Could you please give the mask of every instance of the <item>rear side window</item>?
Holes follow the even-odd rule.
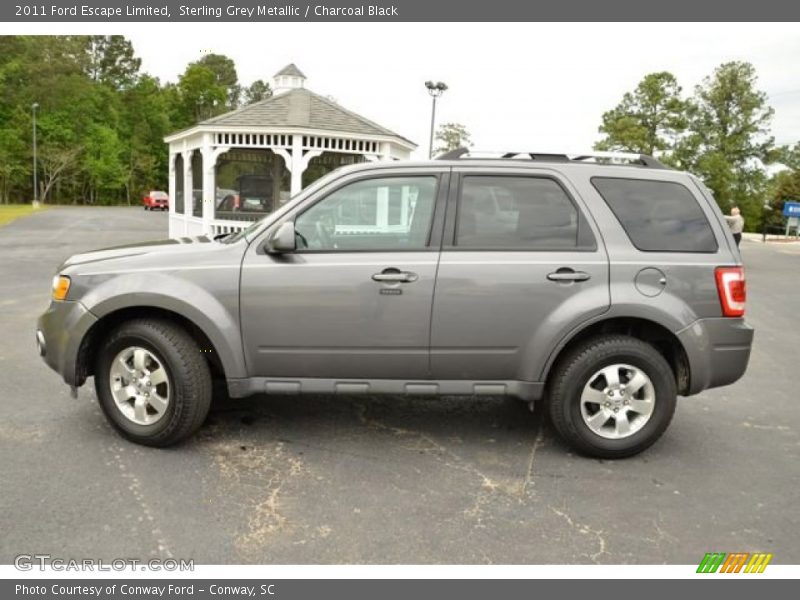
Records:
[[[465,176],[462,181],[457,217],[455,245],[467,249],[539,250],[556,249],[571,249],[594,246],[594,242],[588,227],[581,227],[580,213],[562,187],[553,179],[538,177],[491,176]],[[590,239],[583,240],[587,233]]]
[[[661,181],[616,178],[594,177],[591,181],[621,224],[635,247],[641,251],[656,252],[690,252],[705,253],[716,252],[718,245],[707,219],[693,194],[684,186],[678,183]]]

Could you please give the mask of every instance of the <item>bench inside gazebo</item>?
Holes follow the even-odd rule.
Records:
[[[315,180],[340,166],[367,161],[408,159],[416,145],[407,139],[341,106],[331,99],[305,89],[305,76],[293,63],[274,75],[273,96],[231,112],[204,121],[189,129],[172,134],[164,139],[169,145],[169,192],[170,196],[169,235],[173,237],[220,234],[239,230],[276,209]]]

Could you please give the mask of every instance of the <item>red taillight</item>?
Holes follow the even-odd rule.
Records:
[[[740,317],[744,315],[746,298],[746,284],[744,275],[744,271],[742,267],[717,267],[715,271],[716,283],[721,305],[723,316],[728,317]]]

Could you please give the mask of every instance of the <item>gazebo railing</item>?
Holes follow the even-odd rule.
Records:
[[[256,221],[264,217],[268,213],[262,213],[258,212],[250,213],[239,211],[225,211],[217,210],[215,216],[215,221],[229,221],[248,222],[248,223]]]
[[[170,214],[170,233],[171,237],[191,237],[205,235],[213,236],[225,233],[234,233],[247,227],[254,221],[264,215],[259,215],[250,220],[236,220],[215,218],[208,222],[209,231],[207,231],[202,217],[182,214]]]
[[[231,233],[235,233],[249,226],[252,222],[235,221],[216,219],[211,222],[211,237],[222,234]]]

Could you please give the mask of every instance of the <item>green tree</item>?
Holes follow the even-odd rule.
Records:
[[[227,91],[224,85],[219,84],[215,73],[207,67],[197,63],[189,65],[181,77],[178,84],[182,108],[181,120],[184,125],[192,124],[222,113],[227,110]]]
[[[769,210],[765,214],[767,227],[771,230],[782,230],[785,223],[782,213],[783,206],[786,201],[791,201],[800,202],[800,169],[786,169],[776,174],[769,183],[769,190],[765,204],[769,206]]]
[[[273,93],[269,84],[260,79],[253,82],[244,92],[244,104],[251,104],[271,97]]]
[[[37,102],[38,163],[39,197],[46,202],[66,202],[88,201],[115,202],[139,192],[146,186],[165,187],[167,175],[167,150],[162,138],[177,127],[170,119],[184,110],[178,86],[161,86],[158,81],[140,72],[140,63],[129,41],[120,36],[0,36],[0,202],[32,199],[32,134],[31,105]],[[194,122],[193,115],[183,120]]]
[[[88,191],[88,199],[91,204],[102,203],[108,203],[115,198],[115,192],[125,183],[126,177],[125,165],[122,160],[124,146],[120,141],[116,131],[112,128],[101,124],[93,124],[87,133],[83,155],[82,167],[87,177]]]
[[[778,209],[782,209],[782,205],[786,201],[800,202],[800,170],[786,170],[777,174],[775,178],[775,185],[772,197]]]
[[[112,120],[114,116],[114,95],[111,89],[101,95],[97,85],[88,78],[85,71],[86,59],[85,49],[86,39],[80,36],[53,37],[27,38],[26,48],[20,57],[24,73],[17,96],[18,106],[28,108],[33,101],[39,104],[37,121],[39,145],[39,198],[49,202],[59,200],[62,193],[74,199],[78,196],[81,183],[78,174],[83,142],[82,138],[90,124],[97,120]]]
[[[30,175],[31,147],[23,137],[23,132],[31,129],[31,116],[20,110],[10,111],[0,119],[0,202],[7,203],[13,200],[14,189],[24,188],[28,183],[27,179]]]
[[[230,58],[224,55],[211,53],[204,56],[194,64],[200,65],[206,67],[214,74],[215,82],[219,86],[225,88],[228,109],[233,109],[238,107],[240,98],[242,91],[238,81],[238,77],[234,61]]]
[[[697,87],[689,114],[690,132],[678,145],[675,152],[676,164],[701,176],[712,191],[720,207],[726,212],[732,205],[739,205],[750,229],[760,226],[764,198],[767,192],[767,178],[762,164],[774,157],[773,140],[769,133],[774,110],[768,106],[766,93],[757,89],[757,76],[753,66],[745,62],[730,62],[721,65]]]
[[[117,89],[126,89],[135,83],[142,61],[136,56],[131,42],[121,35],[108,35],[106,36],[92,36],[88,38],[86,43],[88,56],[87,73],[92,80],[103,83]]]
[[[663,160],[670,160],[669,154],[673,149],[677,140],[687,127],[687,111],[690,103],[681,97],[682,90],[674,76],[668,72],[657,72],[646,75],[633,91],[624,94],[621,102],[614,108],[603,114],[599,132],[605,136],[595,144],[595,149],[606,151],[622,151],[653,155],[659,154]]]
[[[66,120],[63,112],[58,111],[44,113],[40,118],[38,123],[39,137],[38,159],[39,169],[39,184],[40,188],[38,196],[43,203],[53,200],[52,194],[63,181],[75,173],[78,168],[82,145],[75,131]]]
[[[164,188],[168,177],[168,149],[162,139],[169,133],[172,127],[169,116],[169,97],[161,87],[158,80],[146,74],[140,77],[134,86],[125,92],[122,101],[122,113],[121,138],[125,143],[122,161],[126,164],[125,193],[126,200],[130,205],[132,196],[138,196],[149,189]]]
[[[780,163],[794,170],[800,170],[800,141],[793,146],[785,145],[777,147],[771,150],[769,154],[766,162],[771,163]]]
[[[463,124],[450,122],[441,125],[434,136],[435,144],[434,154],[439,154],[463,147],[472,147],[471,135]]]

